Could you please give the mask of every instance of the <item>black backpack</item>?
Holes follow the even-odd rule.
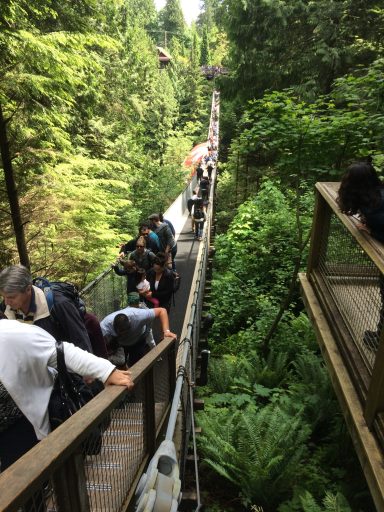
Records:
[[[179,274],[177,272],[173,271],[172,270],[173,280],[173,294],[177,292],[179,290],[181,282],[181,278]]]
[[[194,212],[193,217],[195,220],[199,220],[204,218],[204,214],[202,210],[199,208],[195,208]]]
[[[78,310],[82,318],[84,313],[85,309],[84,303],[80,297],[77,287],[73,284],[69,282],[51,282],[47,279],[42,277],[38,277],[33,280],[33,285],[39,288],[44,292],[47,302],[50,313],[55,303],[55,293],[61,294],[72,302]]]
[[[179,290],[181,282],[181,278],[179,274],[175,271],[172,270],[173,284],[172,298],[173,306],[175,306],[175,293]]]

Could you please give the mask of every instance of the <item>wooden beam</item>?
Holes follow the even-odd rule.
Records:
[[[346,422],[357,454],[373,498],[377,511],[384,511],[384,461],[383,452],[374,435],[370,430],[364,418],[362,406],[339,351],[335,340],[312,287],[305,274],[300,274],[299,276],[305,305],[314,327],[317,339],[327,366],[333,386]]]
[[[374,421],[379,412],[383,412],[384,408],[384,374],[383,370],[384,366],[384,329],[381,329],[380,335],[380,339],[376,355],[369,388],[368,390],[364,413],[365,420],[371,429]]]
[[[52,473],[56,472],[77,449],[89,434],[90,430],[108,416],[109,412],[120,402],[127,392],[126,388],[119,386],[109,386],[80,410],[8,468],[0,474],[0,512],[12,511],[23,505],[33,493],[41,488],[43,482],[51,477]],[[130,369],[135,384],[143,379],[147,373],[151,371],[159,356],[168,357],[167,352],[173,348],[176,341],[167,337],[160,344],[146,355]]]
[[[322,182],[316,184],[316,188],[336,215],[373,262],[382,274],[384,274],[384,244],[371,237],[368,233],[357,228],[358,220],[341,212],[336,201],[340,183],[336,182]]]
[[[308,261],[307,271],[309,276],[313,269],[318,267],[321,254],[321,249],[325,247],[323,243],[324,235],[324,231],[329,231],[331,215],[331,210],[322,195],[317,190],[312,228],[311,232],[310,251]]]

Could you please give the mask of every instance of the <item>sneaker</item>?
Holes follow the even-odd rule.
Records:
[[[377,331],[373,331],[367,330],[364,332],[363,341],[364,345],[370,350],[375,352],[378,348],[379,342],[379,336]]]

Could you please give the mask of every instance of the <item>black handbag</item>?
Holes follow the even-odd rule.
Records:
[[[22,412],[18,408],[9,394],[0,381],[0,433],[6,430],[14,425],[19,419],[23,417]]]
[[[94,381],[89,387],[79,375],[69,372],[66,367],[64,355],[64,347],[62,341],[56,341],[57,363],[57,374],[50,398],[48,408],[49,418],[52,431],[59,426],[82,407],[104,388],[103,384],[99,381]],[[94,428],[85,442],[83,447],[86,455],[96,455],[101,452],[102,442],[102,433],[106,426],[104,424],[103,429],[100,425]]]

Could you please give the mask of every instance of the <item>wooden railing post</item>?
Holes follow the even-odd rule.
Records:
[[[364,409],[364,417],[369,428],[371,429],[377,413],[384,411],[384,370],[383,372],[384,364],[384,329],[382,329],[380,333],[380,337],[378,349],[376,354],[375,361],[369,386],[366,398],[366,401]]]
[[[331,214],[331,209],[323,197],[317,189],[316,194],[314,214],[311,234],[310,251],[308,259],[307,274],[309,278],[313,270],[318,267],[322,247],[323,249],[325,235],[329,233]]]
[[[84,457],[81,452],[77,452],[67,459],[67,461],[54,473],[53,480],[54,489],[58,507],[58,512],[89,512],[90,508],[86,484],[86,480],[84,468]]]

